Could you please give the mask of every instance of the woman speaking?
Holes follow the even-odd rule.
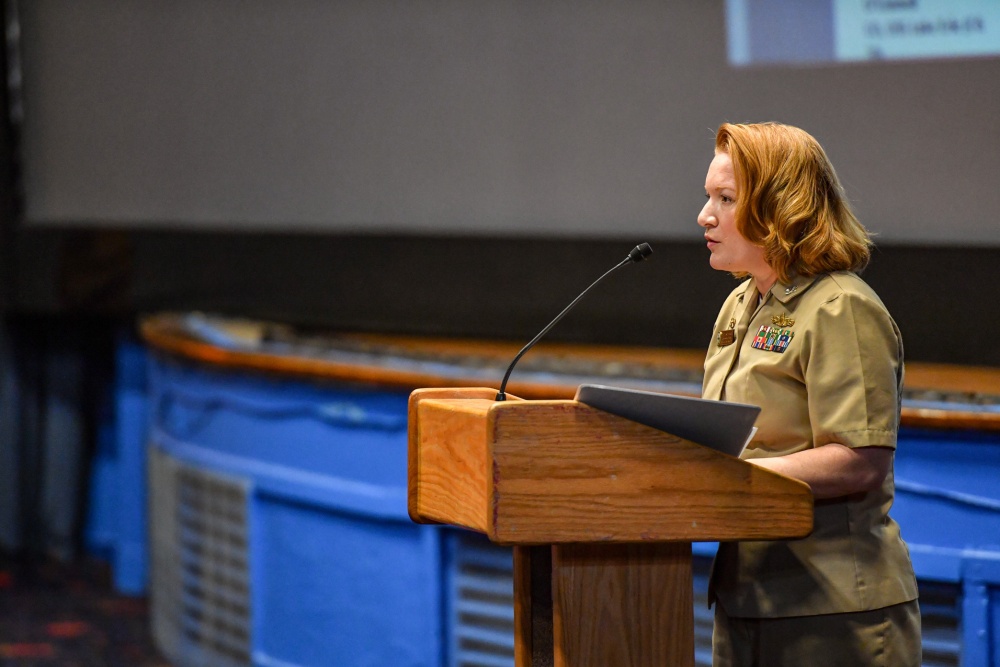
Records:
[[[761,406],[757,432],[741,457],[752,463],[807,483],[816,497],[814,531],[805,539],[721,544],[713,567],[709,596],[715,604],[714,659],[715,667],[859,667],[863,666],[918,667],[922,659],[916,579],[898,526],[888,515],[894,495],[892,466],[898,428],[904,351],[898,328],[875,292],[856,275],[868,262],[872,241],[851,210],[833,168],[820,144],[806,132],[784,124],[749,124],[720,126],[705,184],[707,200],[697,219],[710,249],[710,265],[744,280],[723,303],[706,358],[703,397]]]

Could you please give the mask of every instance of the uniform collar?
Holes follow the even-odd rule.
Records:
[[[756,285],[755,280],[752,276],[749,279],[744,281],[740,286],[742,289],[738,292],[738,297],[741,302],[745,300],[747,294],[753,294],[756,290]]]
[[[774,298],[785,305],[797,297],[808,289],[816,280],[818,276],[805,276],[793,275],[787,282],[777,281],[772,287],[770,291]]]
[[[793,275],[787,282],[777,281],[775,283],[769,291],[777,301],[786,304],[806,291],[817,280],[818,276],[808,276]],[[757,294],[756,280],[752,277],[742,284],[743,289],[739,294],[741,300],[745,300],[748,294]]]

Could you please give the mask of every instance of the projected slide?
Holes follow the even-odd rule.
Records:
[[[882,60],[904,60],[991,56],[1000,54],[1000,3],[996,0],[829,0],[805,3],[794,0],[726,0],[729,60],[735,65],[774,64],[812,64]]]
[[[598,238],[701,239],[695,219],[716,129],[722,121],[782,120],[813,132],[831,154],[859,216],[886,243],[999,245],[1000,151],[984,139],[1000,117],[1000,57],[963,54],[993,53],[1000,1],[958,0],[720,0],[576,2],[433,0],[175,2],[166,11],[161,0],[34,0],[18,3],[23,114],[18,140],[25,228],[99,227],[324,233]],[[730,49],[746,67],[730,65]],[[934,59],[944,52],[964,58]],[[728,39],[723,14],[732,21]]]

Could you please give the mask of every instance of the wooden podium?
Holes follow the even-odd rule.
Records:
[[[813,527],[812,495],[806,485],[693,443],[571,400],[495,402],[496,389],[421,389],[410,394],[408,508],[415,522],[451,524],[483,533],[496,543],[514,546],[515,658],[517,667],[692,667],[694,660],[691,542],[793,538],[807,535]]]

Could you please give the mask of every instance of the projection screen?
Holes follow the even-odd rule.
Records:
[[[1000,69],[997,15],[967,2],[941,21],[962,21],[964,32],[922,42],[916,32],[936,15],[927,0],[744,1],[588,0],[239,0],[35,0],[19,3],[23,107],[22,158],[27,226],[110,226],[240,230],[274,229],[331,233],[450,234],[693,239],[716,127],[723,121],[777,120],[802,126],[823,142],[859,215],[882,242],[1000,246],[1000,187]],[[910,51],[893,51],[890,31],[908,32]],[[881,47],[863,41],[875,32],[873,20],[885,28]],[[913,8],[931,18],[905,18]]]

